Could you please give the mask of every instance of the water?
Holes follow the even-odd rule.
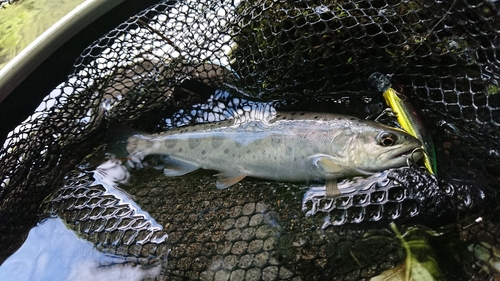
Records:
[[[32,229],[22,247],[5,261],[0,267],[0,280],[140,280],[146,276],[158,275],[161,269],[159,265],[144,268],[133,263],[128,263],[123,257],[112,255],[96,249],[97,245],[81,238],[84,234],[72,229],[57,216],[40,222],[37,226]],[[129,237],[134,243],[143,244],[149,241],[156,244],[164,242],[167,237],[166,233],[157,235],[163,228],[145,211],[132,200],[129,196],[117,186],[119,182],[123,183],[128,180],[129,174],[126,168],[118,161],[110,159],[100,165],[90,173],[83,173],[77,177],[83,178],[84,185],[77,187],[75,193],[83,188],[85,192],[78,195],[80,199],[89,194],[93,186],[99,186],[105,189],[102,193],[94,192],[94,199],[107,200],[105,204],[112,209],[112,199],[116,199],[116,205],[126,218],[136,223],[126,222],[135,226],[129,228],[149,233],[143,237]],[[121,214],[100,212],[89,217],[119,221]],[[79,221],[73,225],[74,228],[85,227],[89,220],[79,217]],[[115,223],[112,227],[107,223],[104,227],[108,231],[125,226]],[[93,210],[99,210],[99,204],[94,202],[86,205]],[[76,206],[76,212],[80,215],[84,212]],[[64,186],[62,190],[71,190],[71,186]],[[63,195],[59,200],[64,200]],[[65,211],[70,212],[69,208]]]
[[[119,161],[101,161],[96,169],[82,170],[68,175],[64,185],[58,194],[54,208],[71,230],[66,229],[59,219],[49,220],[51,226],[44,229],[44,223],[31,230],[30,239],[0,268],[6,275],[17,274],[21,280],[48,280],[65,280],[103,278],[87,275],[92,272],[110,268],[117,272],[104,274],[124,274],[122,278],[141,278],[150,273],[130,271],[117,256],[132,258],[160,255],[169,256],[162,264],[161,272],[170,277],[177,275],[193,279],[199,278],[214,279],[233,276],[235,280],[259,278],[267,274],[284,279],[311,280],[325,280],[333,276],[344,276],[372,268],[379,272],[401,264],[404,260],[403,243],[388,228],[388,219],[414,218],[419,215],[426,219],[458,214],[453,205],[447,205],[454,193],[449,194],[441,190],[435,178],[422,172],[407,170],[381,173],[365,180],[355,178],[348,182],[340,182],[337,187],[343,196],[335,199],[325,198],[325,188],[314,188],[306,192],[309,183],[292,184],[248,179],[226,190],[216,190],[212,171],[199,171],[185,176],[168,178],[151,163],[129,175]],[[196,123],[229,119],[266,118],[265,112],[273,112],[271,104],[253,102],[234,98],[224,91],[216,91],[206,101],[172,113],[171,118],[161,119],[161,126],[169,128],[190,124],[194,119]],[[142,221],[148,221],[149,225],[141,223],[151,230],[169,234],[157,236],[142,236],[140,229],[127,230],[129,214],[134,214]],[[45,242],[46,236],[66,237],[58,232],[69,233],[72,239]],[[66,261],[57,260],[57,251],[62,248],[69,251]],[[47,276],[59,262],[61,267],[57,276]],[[433,194],[441,200],[437,208],[427,194]],[[426,242],[426,235],[420,235],[411,239]],[[154,238],[151,244],[144,246],[143,238]],[[80,241],[72,231],[91,242]],[[108,252],[99,256],[94,248]],[[120,222],[108,224],[121,215]],[[21,267],[27,268],[26,272],[18,273]],[[405,226],[399,226],[401,233],[405,232]],[[157,250],[157,239],[163,248]],[[84,242],[87,248],[76,248]],[[37,248],[41,243],[50,248]],[[472,203],[460,205],[467,209]]]
[[[27,239],[21,248],[4,262],[0,267],[0,280],[24,281],[51,280],[124,280],[129,281],[140,280],[147,276],[159,275],[161,267],[143,268],[130,263],[126,264],[122,258],[107,255],[95,249],[93,244],[80,238],[72,231],[57,217],[43,221],[30,231]]]
[[[350,280],[363,278],[360,272],[381,271],[403,262],[400,244],[383,222],[339,226],[331,226],[347,219],[356,222],[368,216],[378,219],[385,209],[392,218],[404,210],[411,215],[421,205],[433,211],[435,206],[447,210],[444,196],[434,196],[436,190],[426,189],[424,184],[420,189],[395,188],[389,191],[349,198],[350,191],[346,189],[346,200],[323,199],[321,193],[313,193],[306,203],[317,214],[306,217],[300,202],[305,189],[297,185],[249,180],[226,191],[215,190],[212,173],[201,171],[185,177],[165,179],[159,171],[145,170],[126,191],[132,195],[134,208],[148,213],[166,228],[173,258],[170,269],[176,274],[191,279],[200,272],[206,276],[243,276],[257,276],[262,273],[275,277],[279,267],[279,277],[290,280],[300,274],[306,279],[325,280],[338,275]],[[480,188],[498,187],[497,174],[498,152],[490,148],[486,149],[490,158],[484,158],[477,147],[489,144],[452,131],[456,120],[448,118],[452,108],[463,110],[469,109],[467,99],[471,98],[470,79],[450,79],[450,88],[441,80],[415,79],[410,82],[416,92],[412,95],[428,102],[425,106],[434,111],[444,111],[446,124],[434,122],[443,118],[441,113],[427,120],[437,138],[441,175],[462,180],[465,185],[469,180]],[[465,210],[454,218],[453,237],[432,241],[444,272],[458,275],[473,265],[487,272],[497,272],[498,268],[488,268],[493,263],[498,264],[498,259],[487,253],[497,253],[498,235],[497,204],[485,205],[485,223],[477,222],[473,214],[468,214],[466,199],[456,206]],[[46,279],[95,278],[87,275],[84,265],[91,262],[91,269],[107,267],[109,257],[94,257],[86,247],[66,255],[74,266],[66,266],[64,260],[52,263],[59,253],[52,250],[55,246],[62,253],[73,244],[82,242],[73,234],[74,239],[66,241],[62,238],[48,249],[39,250],[37,244],[50,244],[46,233],[51,233],[50,225],[55,233],[63,224],[54,219],[33,229],[26,244],[19,252],[30,249],[24,256],[17,253],[1,268],[2,273],[17,274],[21,277],[34,278],[39,275]],[[213,120],[222,106],[206,109],[199,105],[187,120],[182,114],[174,120],[166,120],[162,127],[173,127],[201,120]],[[28,15],[38,20],[24,20],[40,25],[38,16],[56,13],[62,10],[61,2],[25,1],[30,9]],[[333,107],[318,100],[311,104],[298,103],[301,110],[325,110],[338,113],[338,107],[351,109],[352,114],[361,114],[363,107],[353,110],[352,98],[344,97],[345,105]],[[369,198],[376,202],[397,201],[410,195],[414,198],[426,201],[399,206],[395,204],[369,209],[363,207]],[[365,80],[364,75],[349,68],[355,66],[362,71],[364,66],[347,62],[348,66],[344,64],[333,65],[332,69],[356,73],[355,81]],[[493,101],[488,105],[480,95],[474,95],[474,104],[481,104],[479,109],[486,109],[487,117],[496,113]],[[438,223],[446,212],[429,212],[429,216],[419,223]],[[426,70],[412,72],[411,65],[402,77],[410,80],[421,72],[434,71],[434,63]],[[474,71],[454,73],[453,77],[480,77]],[[445,64],[438,72],[423,75],[433,76],[448,69],[451,74],[457,68],[446,68]],[[497,89],[492,86],[488,92],[488,100],[493,100]],[[81,276],[72,275],[69,267],[82,269]],[[356,212],[347,213],[346,209],[354,204],[360,205]],[[59,276],[43,275],[55,270],[63,271]],[[15,11],[12,6],[0,12],[0,22],[6,11]],[[324,214],[332,211],[331,205],[338,211],[338,216]],[[423,180],[415,177],[411,187],[417,186]],[[308,82],[318,83],[317,77],[306,77]],[[80,124],[92,122],[91,118],[79,120]],[[457,98],[462,93],[459,101],[449,101],[448,97]],[[447,39],[438,42],[457,43],[454,36],[452,42]],[[465,55],[463,62],[474,63]],[[24,262],[25,271],[19,271],[20,265]],[[12,25],[21,32],[20,23]],[[406,38],[404,34],[393,37],[397,39]],[[467,245],[470,251],[460,252]],[[78,258],[91,256],[90,261]],[[323,13],[322,6],[314,12]],[[187,39],[186,46],[195,43]],[[339,76],[327,76],[329,81]],[[111,112],[114,108],[107,106],[106,110]],[[462,181],[454,186],[460,189]],[[49,268],[48,264],[61,264]],[[37,29],[33,28],[21,37]],[[353,77],[341,75],[348,80]],[[485,177],[493,178],[489,183]],[[452,276],[449,280],[460,280]],[[341,86],[346,81],[338,81]],[[439,108],[444,103],[447,108]],[[371,60],[364,61],[372,65]],[[378,230],[382,232],[371,235]]]

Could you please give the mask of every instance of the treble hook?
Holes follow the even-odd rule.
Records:
[[[409,156],[403,156],[407,158],[407,163],[408,167],[413,167],[417,166],[416,163],[416,161],[414,159],[414,154],[418,152],[423,152],[421,153],[426,154],[426,151],[421,147],[417,148],[415,148],[410,154]]]
[[[386,115],[390,117],[395,117],[397,116],[395,112],[390,108],[387,108],[383,110],[374,120],[376,122],[382,117]]]

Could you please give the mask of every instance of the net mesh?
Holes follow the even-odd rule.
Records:
[[[0,3],[0,8],[4,8],[6,6],[15,2],[17,1],[15,0],[1,0]]]
[[[4,260],[21,244],[29,229],[50,209],[65,219],[80,234],[109,252],[137,258],[141,263],[152,262],[151,257],[162,258],[172,249],[164,274],[174,279],[201,278],[207,280],[245,279],[352,280],[371,277],[402,262],[405,254],[394,234],[386,230],[388,221],[413,222],[435,227],[455,222],[455,234],[477,216],[494,212],[497,207],[494,194],[498,188],[500,108],[498,47],[499,15],[497,1],[421,1],[378,0],[372,1],[204,1],[163,1],[139,13],[89,46],[76,61],[68,79],[51,92],[29,118],[9,134],[0,154],[0,243],[5,250],[0,258]],[[98,226],[116,200],[106,206],[99,189],[80,192],[94,180],[79,176],[83,171],[67,173],[79,165],[80,169],[98,166],[90,159],[104,159],[94,149],[109,140],[105,137],[117,121],[147,132],[159,132],[170,128],[226,119],[256,106],[273,106],[281,110],[322,111],[344,113],[361,117],[378,113],[383,106],[381,95],[371,90],[365,79],[373,72],[387,73],[420,111],[436,142],[440,182],[416,169],[398,170],[386,175],[388,185],[378,191],[393,199],[378,202],[372,190],[364,190],[367,202],[345,206],[341,200],[353,200],[352,196],[339,199],[334,208],[325,211],[331,222],[340,216],[349,224],[340,228],[332,226],[320,231],[326,217],[318,214],[306,218],[300,202],[304,190],[297,185],[274,183],[249,183],[224,191],[217,191],[205,171],[187,179],[161,179],[141,174],[128,192],[162,225],[170,236],[165,243],[136,242],[152,236],[137,234],[143,230],[137,220],[128,231],[137,232],[128,236]],[[485,215],[482,229],[468,229],[456,247],[442,252],[460,252],[466,262],[448,271],[461,273],[469,279],[498,274],[491,261],[499,244],[495,217]],[[476,250],[484,240],[485,232],[490,236],[487,260]],[[113,210],[111,220],[126,212]],[[42,204],[47,197],[52,198],[51,204]],[[90,223],[88,213],[97,211]],[[87,221],[89,226],[83,229],[79,223]]]

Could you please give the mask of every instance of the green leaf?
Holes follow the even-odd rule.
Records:
[[[371,281],[437,281],[443,279],[435,261],[432,256],[432,250],[425,240],[424,237],[407,241],[403,238],[410,232],[415,230],[413,229],[407,230],[407,233],[402,235],[396,227],[394,223],[391,223],[391,228],[401,242],[401,246],[406,250],[406,259],[401,265],[383,272],[382,274],[371,279]]]

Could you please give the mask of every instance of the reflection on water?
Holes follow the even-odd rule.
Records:
[[[0,266],[0,280],[13,280],[17,281],[30,280],[128,280],[140,280],[147,276],[157,276],[160,272],[161,266],[145,269],[139,266],[124,263],[122,259],[101,253],[95,249],[93,244],[77,237],[75,233],[67,228],[59,218],[46,220],[31,230],[23,246]]]
[[[140,280],[147,276],[157,276],[160,272],[161,266],[150,266],[146,269],[133,262],[129,262],[122,256],[106,254],[96,249],[96,245],[77,236],[74,228],[85,225],[89,217],[81,218],[77,223],[57,217],[43,221],[36,227],[31,230],[26,241],[20,249],[6,260],[0,267],[0,280],[123,280]],[[105,205],[111,209],[114,205],[121,210],[110,213],[101,212],[91,214],[92,218],[108,222],[113,220],[118,221],[114,225],[106,223],[100,226],[104,230],[132,231],[136,233],[140,230],[148,235],[143,236],[137,235],[128,238],[135,244],[142,244],[146,242],[161,243],[168,237],[160,231],[164,228],[156,222],[148,213],[144,211],[125,193],[118,186],[118,182],[126,182],[130,176],[127,170],[116,160],[112,159],[104,162],[90,173],[83,173],[81,177],[88,178],[79,188],[88,191],[84,194],[94,194],[93,199],[102,199]],[[98,200],[88,204],[94,210],[99,210]],[[104,189],[99,192],[91,192],[92,187],[98,186]],[[61,190],[71,189],[71,185],[63,188]],[[118,222],[123,218],[124,224]],[[127,244],[127,240],[119,243]],[[86,237],[81,232],[79,236]],[[76,212],[81,211],[77,208]]]
[[[0,9],[0,69],[13,58],[22,50],[46,30],[61,18],[81,3],[86,2],[83,0],[27,0],[14,2],[12,5],[7,5],[5,9]]]
[[[89,186],[101,186],[104,188],[104,192],[93,198],[104,198],[116,200],[115,205],[122,207],[127,209],[125,217],[139,221],[141,221],[140,225],[140,229],[147,231],[149,234],[141,240],[137,240],[136,243],[141,244],[150,241],[154,243],[162,243],[169,236],[165,234],[158,236],[154,235],[163,230],[162,226],[156,222],[154,218],[147,212],[142,209],[132,198],[118,186],[118,183],[125,183],[129,180],[130,175],[125,166],[121,164],[119,160],[111,159],[99,165],[93,173],[94,182]],[[119,215],[114,214],[101,215],[103,218],[107,217],[117,219]],[[116,228],[124,228],[122,229],[132,228],[130,225],[120,226],[117,224]],[[97,217],[95,213],[93,217]]]

